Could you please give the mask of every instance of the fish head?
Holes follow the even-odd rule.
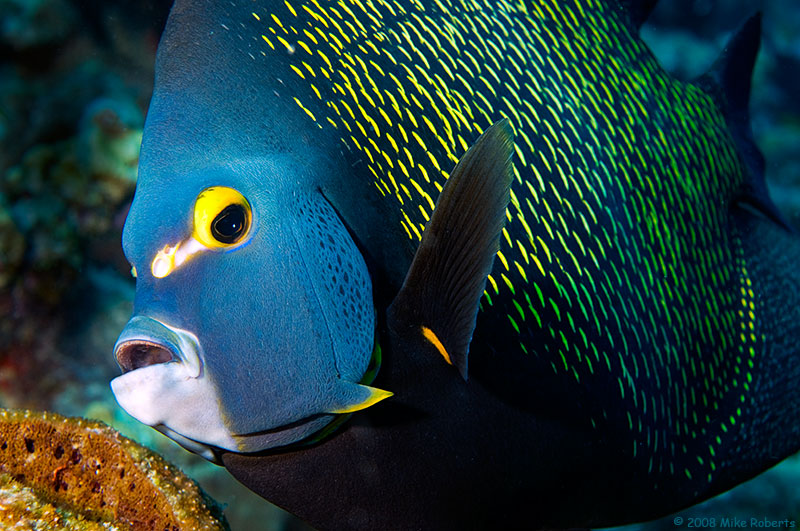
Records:
[[[342,414],[366,407],[389,394],[361,384],[375,348],[375,317],[371,283],[366,264],[335,210],[318,191],[299,183],[309,182],[305,169],[289,156],[277,155],[215,164],[177,165],[140,164],[140,179],[123,234],[123,248],[136,273],[137,281],[133,315],[115,344],[115,355],[123,374],[110,383],[119,404],[136,419],[156,428],[194,452],[211,459],[219,449],[238,452],[252,452],[287,445],[309,438]]]

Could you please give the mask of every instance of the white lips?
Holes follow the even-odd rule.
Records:
[[[183,437],[205,444],[236,451],[238,446],[224,424],[215,387],[202,370],[200,343],[195,335],[187,331],[172,327],[149,317],[135,316],[128,324],[117,342],[118,346],[128,341],[143,340],[154,341],[168,348],[177,359],[164,363],[149,365],[128,372],[112,380],[111,387],[117,401],[124,410],[142,423],[152,426],[162,425]]]

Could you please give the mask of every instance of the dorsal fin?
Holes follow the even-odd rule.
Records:
[[[750,17],[744,24],[731,38],[717,59],[708,71],[696,81],[700,85],[714,96],[721,109],[728,114],[732,113],[741,115],[749,123],[748,110],[751,88],[752,75],[760,46],[762,16],[760,12]]]
[[[620,3],[629,15],[631,21],[637,29],[640,28],[650,15],[658,2],[658,0],[620,0]]]
[[[790,227],[770,198],[767,189],[765,178],[765,161],[763,155],[753,139],[749,113],[749,104],[753,72],[760,47],[762,17],[761,13],[756,13],[748,19],[740,29],[735,33],[709,71],[696,80],[695,84],[711,95],[724,116],[729,129],[748,172],[747,178],[738,198],[739,201],[748,204],[776,223],[791,231]]]
[[[437,201],[403,285],[387,312],[389,328],[396,334],[415,345],[432,345],[446,362],[456,367],[463,378],[467,379],[467,357],[482,294],[498,250],[513,178],[511,160],[513,149],[512,130],[506,118],[489,127],[460,160],[450,175]]]

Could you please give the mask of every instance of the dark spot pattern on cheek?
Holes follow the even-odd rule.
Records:
[[[321,303],[334,342],[334,348],[345,346],[349,352],[370,353],[374,337],[374,314],[370,281],[362,257],[332,207],[322,200],[300,204],[304,249],[311,251],[304,259],[312,274],[319,272],[321,277],[312,279]]]

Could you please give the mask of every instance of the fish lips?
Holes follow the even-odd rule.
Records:
[[[111,381],[111,388],[120,406],[136,419],[165,433],[187,448],[212,460],[214,447],[235,450],[239,447],[226,426],[220,407],[217,390],[204,369],[202,349],[196,336],[190,332],[170,326],[153,318],[139,315],[132,318],[123,330],[114,349],[117,361],[123,371],[122,375]]]
[[[122,371],[126,373],[153,365],[172,362],[177,362],[183,365],[187,377],[197,378],[201,375],[203,368],[200,343],[195,335],[187,331],[169,326],[157,320],[147,316],[134,316],[124,328],[115,345],[114,350],[116,360]]]

